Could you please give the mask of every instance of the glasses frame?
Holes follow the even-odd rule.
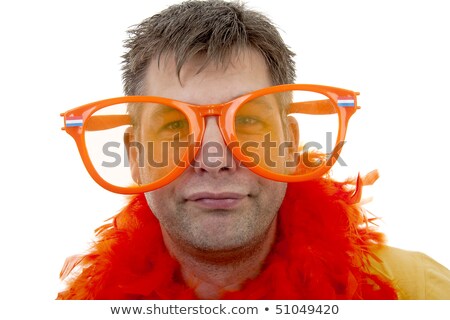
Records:
[[[88,121],[95,112],[112,105],[127,103],[152,102],[172,107],[183,113],[188,120],[191,134],[196,142],[193,146],[193,152],[187,152],[181,160],[185,163],[190,163],[201,148],[203,135],[205,130],[205,116],[218,116],[218,122],[220,131],[227,147],[239,144],[234,128],[235,115],[240,106],[251,100],[265,95],[287,91],[308,91],[322,94],[331,100],[292,103],[287,113],[294,112],[313,114],[338,114],[339,126],[335,147],[325,164],[310,173],[299,176],[293,176],[274,173],[258,166],[248,166],[249,170],[260,176],[276,181],[287,182],[301,182],[321,177],[329,170],[338,159],[345,137],[349,120],[359,107],[357,103],[357,97],[360,93],[344,89],[328,86],[309,84],[286,84],[266,88],[245,94],[225,103],[206,105],[196,105],[167,98],[152,96],[127,96],[107,99],[94,102],[72,109],[60,114],[64,119],[64,125],[61,129],[67,132],[75,141],[84,165],[86,169],[95,182],[105,189],[116,193],[127,194],[134,194],[146,192],[157,189],[170,183],[183,173],[189,165],[182,167],[177,166],[166,176],[150,184],[144,185],[132,185],[128,187],[122,187],[111,184],[102,178],[97,172],[88,154],[85,141],[85,132],[115,127],[126,124],[132,124],[128,116],[99,116],[108,117],[105,128],[105,120],[96,127],[95,122]],[[244,155],[239,148],[232,147],[231,151],[236,160],[242,163],[250,163],[252,159]],[[338,105],[338,98],[354,99],[353,106]],[[82,120],[82,124],[78,126],[68,126],[66,121],[74,117]]]

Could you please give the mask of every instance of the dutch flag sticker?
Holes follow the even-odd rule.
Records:
[[[355,105],[355,100],[351,97],[339,97],[337,101],[339,107],[354,107]]]
[[[81,116],[70,116],[66,118],[65,123],[66,127],[79,127],[83,125],[83,117]]]

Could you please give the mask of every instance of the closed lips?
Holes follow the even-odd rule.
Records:
[[[247,196],[247,194],[244,194],[232,192],[223,192],[219,193],[203,192],[200,192],[192,194],[187,197],[186,196],[186,200],[191,201],[196,201],[206,199],[216,200],[227,199],[241,199]]]

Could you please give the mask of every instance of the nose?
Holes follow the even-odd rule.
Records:
[[[237,163],[231,152],[227,147],[219,128],[217,116],[207,116],[205,119],[205,129],[200,150],[197,154],[192,165],[196,173],[201,174],[207,173],[216,176],[220,175],[223,172],[228,172],[230,173],[236,171],[237,167]]]

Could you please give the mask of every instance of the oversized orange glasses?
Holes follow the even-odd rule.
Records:
[[[283,182],[299,182],[319,177],[327,172],[337,160],[343,145],[348,121],[358,108],[356,98],[358,93],[344,89],[315,85],[288,84],[270,87],[246,94],[225,103],[210,105],[196,105],[166,98],[150,96],[128,96],[99,101],[78,107],[61,114],[64,118],[64,130],[74,138],[85,167],[93,179],[101,186],[113,192],[127,194],[147,192],[168,184],[194,163],[200,148],[203,153],[213,150],[213,156],[226,152],[234,157],[236,162],[262,177]],[[202,140],[205,129],[205,117],[215,116],[227,150],[220,150],[220,144]],[[213,161],[209,165],[221,165]]]

